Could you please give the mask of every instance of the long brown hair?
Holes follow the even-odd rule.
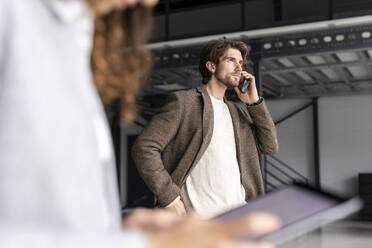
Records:
[[[132,122],[135,118],[136,110],[136,103],[135,105],[136,94],[145,80],[148,73],[151,67],[151,57],[149,52],[144,46],[148,40],[151,28],[152,14],[152,10],[139,5],[124,12],[115,11],[101,17],[96,18],[94,40],[91,61],[92,70],[95,84],[103,103],[106,105],[110,103],[114,100],[120,100],[120,113],[121,119],[128,123]]]

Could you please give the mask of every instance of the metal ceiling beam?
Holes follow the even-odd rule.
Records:
[[[291,34],[280,36],[276,35],[271,37],[252,40],[246,37],[240,38],[251,47],[251,51],[250,58],[261,57],[264,59],[283,57],[295,57],[301,55],[321,53],[333,53],[337,51],[343,51],[347,50],[351,51],[364,49],[368,49],[372,47],[372,25],[366,25],[362,26],[356,26],[339,29],[329,29],[331,30]],[[194,65],[198,63],[202,45],[200,44],[195,46],[173,47],[164,47],[152,50],[155,58],[155,68],[185,67]]]
[[[363,51],[357,51],[356,53],[359,58],[360,61],[370,61],[368,60],[372,61],[372,60],[366,51],[365,50]],[[372,63],[363,63],[363,67],[367,70],[369,76],[372,76],[372,72],[371,65]]]
[[[366,83],[371,85],[371,90],[372,88],[372,78],[369,78],[365,79],[354,79],[349,81],[349,83],[356,85],[360,84],[364,84]],[[323,82],[331,86],[333,85],[344,84],[346,83],[342,80],[330,80],[327,82]],[[311,84],[307,84],[307,86],[318,86],[318,84],[316,83],[309,83]],[[285,90],[290,88],[293,86],[282,86],[281,88],[285,89]]]
[[[294,72],[298,71],[315,70],[345,67],[353,66],[357,66],[372,65],[372,59],[359,59],[361,60],[350,62],[344,62],[340,61],[336,62],[332,62],[321,64],[313,64],[305,66],[299,66],[282,68],[278,68],[274,69],[268,68],[261,69],[261,73],[265,75],[265,74],[286,73]],[[321,57],[325,56],[325,54],[319,54]]]
[[[269,81],[264,81],[262,85],[263,85],[263,90],[264,94],[274,95],[272,96],[277,97],[281,97],[282,95],[281,90],[280,92],[280,88],[274,88],[272,85],[274,84]]]
[[[326,93],[330,91],[332,91],[326,83],[324,83],[326,79],[325,78],[321,78],[319,77],[319,73],[315,70],[310,70],[304,73],[308,74],[313,80],[316,84],[317,82],[320,88],[322,93]]]
[[[367,15],[365,16],[348,18],[333,20],[316,22],[304,24],[292,25],[285,26],[272,28],[260,29],[248,31],[229,33],[192,38],[161,42],[152,43],[148,45],[148,49],[155,49],[174,48],[181,47],[198,45],[203,44],[211,40],[226,38],[231,39],[247,39],[245,38],[253,39],[285,35],[307,32],[315,32],[315,31],[332,29],[341,28],[364,25],[372,23],[372,15]]]
[[[303,71],[303,73],[305,73],[315,81],[313,82],[317,82],[322,90],[326,93],[331,90],[330,88],[324,81],[328,80],[328,78],[321,70],[315,69],[310,69],[307,71]],[[306,61],[307,65],[312,65],[312,62],[305,56],[303,56],[301,60]]]
[[[337,67],[333,67],[333,68],[342,79],[345,85],[346,85],[351,89],[349,90],[354,91],[356,90],[354,86],[351,82],[354,79],[344,70],[347,70],[347,66],[345,65],[343,66]],[[334,63],[344,63],[334,55],[330,54],[326,54],[322,56],[325,60],[327,62],[331,64]],[[333,62],[333,61],[337,61],[338,62]]]
[[[260,53],[263,58],[272,58],[285,56],[320,53],[325,52],[340,51],[352,49],[370,48],[372,45],[372,28],[371,23],[367,25],[353,26],[342,28],[330,28],[327,30],[322,30],[277,36],[268,37],[253,41],[247,41],[254,47],[260,47],[260,49],[252,49],[252,55],[255,53]],[[252,45],[258,42],[258,45],[254,46]]]
[[[325,93],[319,92],[312,92],[304,94],[298,94],[298,92],[297,91],[291,92],[287,90],[286,93],[280,98],[289,99],[309,98],[316,97],[323,97],[340,96],[344,96],[351,92],[343,90],[337,90],[330,92]],[[353,91],[353,95],[368,95],[372,94],[372,89],[367,89],[369,90],[358,90],[354,92]],[[273,99],[279,99],[269,96],[265,98],[270,100]]]
[[[329,95],[339,95],[352,91],[359,94],[360,90],[354,85],[360,85],[369,91],[369,83],[372,91],[372,58],[367,54],[367,50],[372,48],[372,24],[372,16],[368,16],[316,23],[296,25],[262,30],[240,32],[238,36],[218,35],[178,41],[174,43],[170,42],[153,44],[149,46],[152,50],[156,61],[153,73],[155,86],[157,74],[161,75],[160,79],[165,77],[169,83],[175,82],[188,84],[184,87],[191,87],[191,82],[199,75],[190,75],[183,72],[187,68],[194,68],[198,65],[200,53],[203,43],[212,39],[226,37],[242,40],[252,47],[250,55],[254,58],[262,56],[260,71],[262,77],[264,94],[274,98],[283,97],[305,97]],[[356,80],[344,69],[352,66],[362,66],[368,68],[371,75],[370,79]],[[358,55],[360,60],[346,62],[339,60],[334,54],[339,51],[355,51]],[[343,80],[327,80],[328,76],[322,73],[321,69],[333,69]],[[327,62],[323,64],[313,64],[305,55],[320,55]],[[280,58],[284,58],[294,62],[295,66],[287,68],[276,60]],[[303,78],[296,74],[300,70],[314,80],[313,84],[304,82]],[[319,43],[309,43],[313,37],[318,38]],[[278,41],[283,41],[283,48],[275,45]],[[307,44],[300,45],[301,39],[306,39]],[[160,90],[150,88],[148,92],[159,92]],[[171,68],[176,74],[165,73]],[[322,38],[329,36],[331,41],[327,42]],[[269,49],[264,48],[266,43],[272,44]],[[340,84],[344,84],[348,89],[340,89]],[[295,42],[294,46],[288,44],[291,39]],[[340,40],[341,33],[345,40]],[[251,39],[256,37],[260,39]]]

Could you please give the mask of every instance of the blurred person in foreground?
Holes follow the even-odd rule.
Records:
[[[121,223],[113,156],[111,141],[101,101],[108,103],[114,99],[121,99],[123,120],[130,121],[135,117],[135,94],[139,87],[138,83],[150,68],[145,50],[139,48],[147,39],[149,21],[155,0],[48,0],[0,0],[0,243],[0,247],[198,247],[260,247],[268,244],[234,243],[235,237],[243,234],[268,232],[276,228],[278,224],[276,219],[268,214],[258,213],[231,222],[220,222],[215,220],[203,221],[193,217],[181,218],[168,211],[137,210]],[[126,9],[124,16],[118,11]]]

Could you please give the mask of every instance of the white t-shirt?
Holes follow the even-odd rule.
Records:
[[[236,152],[236,148],[233,125],[229,109],[222,99],[217,99],[211,96],[214,114],[214,125],[213,134],[209,145],[202,157],[190,174],[186,181],[185,188],[189,199],[196,213],[202,217],[206,218],[211,217],[228,209],[241,205],[245,203],[245,192],[241,182],[240,172]]]

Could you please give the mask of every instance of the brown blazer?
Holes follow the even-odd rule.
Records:
[[[157,197],[158,204],[163,207],[168,205],[180,194],[180,190],[190,172],[199,161],[209,144],[212,136],[214,119],[212,103],[204,85],[202,85],[194,89],[171,93],[167,99],[166,103],[159,114],[155,115],[137,139],[132,149],[132,156],[140,174],[147,185]],[[242,182],[246,192],[246,200],[264,193],[262,179],[258,157],[258,152],[265,154],[272,154],[278,152],[278,146],[275,126],[264,102],[254,106],[247,106],[250,118],[246,112],[235,104],[226,100],[232,119],[235,137],[237,156]]]

